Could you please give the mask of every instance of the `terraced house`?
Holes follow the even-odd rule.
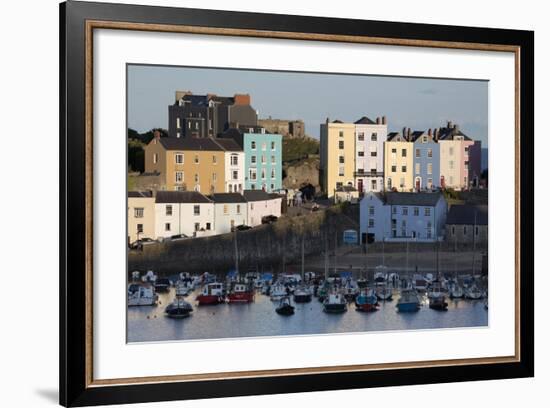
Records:
[[[251,190],[262,190],[268,192],[272,192],[282,188],[282,135],[267,132],[263,127],[242,126],[238,128],[232,128],[222,134],[215,140],[231,139],[237,143],[244,152],[244,189]]]
[[[378,118],[374,121],[365,116],[355,122],[355,147],[356,157],[355,162],[354,185],[360,194],[367,192],[375,192],[384,190],[384,143],[387,138],[387,128],[386,117]]]
[[[440,187],[440,145],[434,139],[432,128],[426,132],[422,131],[416,131],[412,133],[411,141],[413,144],[413,183],[415,191],[426,190],[431,190]]]
[[[354,186],[355,181],[356,163],[356,158],[355,141],[356,135],[354,123],[345,123],[339,120],[335,120],[331,122],[327,118],[326,122],[320,126],[320,183],[322,190],[326,192],[329,198],[334,197],[336,190],[344,186]]]
[[[162,138],[157,134],[145,148],[145,173],[159,174],[162,190],[191,191],[203,192],[207,194],[230,191],[242,191],[244,184],[243,156],[242,149],[232,140],[221,140],[210,138],[174,138],[168,137]]]
[[[439,128],[436,132],[436,138],[440,146],[440,183],[442,187],[457,189],[467,188],[470,183],[470,177],[469,173],[470,163],[469,151],[474,142],[472,139],[461,132],[458,125],[448,122],[446,127]]]
[[[408,192],[413,190],[413,144],[408,140],[411,136],[410,128],[407,129],[403,129],[403,133],[393,132],[389,134],[385,145],[384,156],[385,160],[384,169],[384,174],[386,181],[385,190],[390,191],[395,191]]]

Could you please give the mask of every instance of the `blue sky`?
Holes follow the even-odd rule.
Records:
[[[168,105],[173,103],[175,90],[188,90],[196,94],[213,93],[222,96],[231,96],[238,92],[251,94],[251,102],[261,118],[301,119],[305,121],[307,135],[319,138],[319,125],[328,117],[350,123],[365,115],[374,120],[377,116],[387,116],[389,131],[400,131],[404,127],[420,130],[442,126],[449,120],[459,124],[464,133],[476,140],[481,140],[483,147],[487,147],[488,119],[488,81],[373,76],[341,74],[328,74],[207,68],[128,65],[128,126],[140,132],[157,127],[168,128]]]

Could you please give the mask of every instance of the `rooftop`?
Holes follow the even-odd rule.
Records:
[[[150,198],[153,196],[151,191],[128,191],[128,198]]]
[[[199,151],[241,151],[240,146],[235,141],[228,139],[200,138],[174,138],[166,137],[158,139],[158,140],[166,150]]]
[[[200,193],[195,191],[158,191],[156,197],[155,203],[209,203],[212,201],[207,197]]]
[[[245,203],[246,201],[243,195],[242,195],[238,193],[215,193],[210,196],[210,197],[214,202],[219,203]]]
[[[447,218],[446,224],[465,225],[488,225],[488,207],[485,205],[452,205],[448,213]]]
[[[387,192],[384,194],[379,196],[388,205],[400,205],[423,206],[428,206],[432,207],[436,205],[439,200],[443,197],[441,193],[419,192]]]
[[[269,200],[271,195],[266,192],[262,190],[244,190],[243,193],[244,199],[248,202]]]

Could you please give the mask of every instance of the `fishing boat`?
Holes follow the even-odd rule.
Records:
[[[398,301],[396,306],[399,312],[415,312],[419,310],[420,306],[420,300],[416,291],[417,290],[406,289],[401,290],[401,295]]]
[[[254,291],[253,287],[249,284],[239,283],[234,283],[227,297],[229,303],[249,303],[254,301]]]
[[[323,310],[327,313],[342,313],[347,311],[347,303],[345,297],[340,293],[330,293],[324,301],[323,304],[324,309]]]
[[[170,289],[172,282],[167,278],[159,278],[155,280],[154,285],[155,291],[158,293],[164,292],[168,292]]]
[[[167,317],[174,318],[184,318],[189,316],[193,310],[192,305],[188,302],[184,300],[181,296],[177,296],[172,303],[168,305],[165,309],[165,313]]]
[[[295,308],[291,304],[290,298],[289,296],[285,296],[280,299],[279,306],[275,309],[276,313],[282,315],[286,316],[293,315],[294,313]]]
[[[359,311],[370,312],[378,310],[378,300],[375,291],[372,289],[367,289],[361,291],[357,296],[355,300],[356,310]]]
[[[435,294],[431,297],[429,299],[429,308],[436,310],[445,311],[447,310],[448,304],[445,297],[441,292],[440,294],[436,295]]]
[[[304,285],[299,287],[294,291],[293,295],[295,303],[306,303],[311,301],[312,299],[312,293],[309,287],[308,287]]]
[[[157,304],[158,299],[158,295],[155,293],[154,288],[151,284],[143,283],[131,283],[128,287],[128,306],[152,306]]]
[[[477,300],[482,298],[482,292],[477,286],[474,282],[473,284],[465,289],[465,291],[464,295],[466,299]]]
[[[385,301],[391,301],[392,299],[393,293],[392,289],[388,286],[388,284],[384,282],[376,285],[376,291],[375,289],[376,296],[378,300]]]
[[[443,295],[444,295],[443,290],[439,281],[434,281],[431,285],[428,290],[427,295],[428,299],[437,298]]]
[[[203,286],[201,293],[197,296],[196,301],[197,299],[199,305],[213,305],[218,304],[224,302],[223,284],[218,282],[210,283]]]
[[[388,271],[387,273],[388,268],[384,265],[377,265],[375,269],[374,278],[374,282],[377,283],[382,283],[387,281],[388,277]]]

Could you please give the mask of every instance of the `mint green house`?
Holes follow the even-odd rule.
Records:
[[[227,138],[232,138],[243,148],[245,159],[245,189],[250,190],[263,190],[267,192],[272,192],[282,188],[282,135],[269,133],[264,128],[258,127],[243,127],[236,129],[230,129],[221,135],[221,137]]]

